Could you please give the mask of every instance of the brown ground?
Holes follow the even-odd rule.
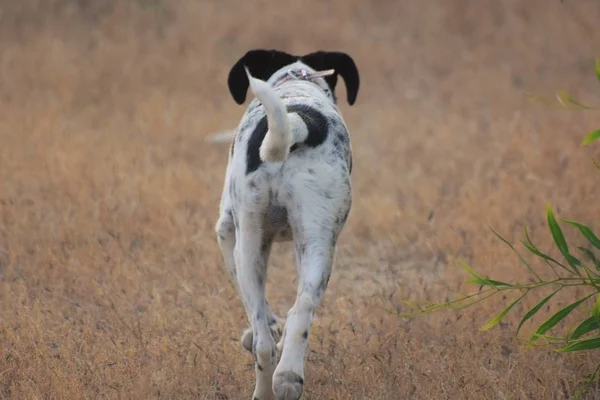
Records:
[[[526,90],[550,95],[562,87],[591,103],[600,104],[600,88],[591,72],[600,41],[600,3],[595,0],[471,0],[343,1],[249,2],[226,0],[212,2],[141,0],[118,3],[111,0],[2,0],[0,8],[0,399],[154,398],[249,399],[254,388],[251,358],[237,342],[246,323],[242,305],[227,279],[213,233],[227,156],[227,146],[206,144],[207,134],[235,126],[244,110],[231,100],[225,83],[228,69],[248,48],[273,47],[296,53],[325,49],[349,51],[361,69],[362,87],[355,107],[341,106],[351,131],[354,154],[354,204],[339,246],[336,269],[310,339],[306,376],[306,399],[564,399],[594,366],[599,354],[558,355],[547,349],[524,351],[513,336],[520,307],[501,326],[483,334],[476,329],[507,302],[499,297],[464,313],[446,312],[406,321],[385,311],[385,307],[406,310],[400,300],[444,300],[449,293],[442,283],[469,292],[455,259],[464,259],[483,272],[502,280],[526,280],[528,276],[513,254],[489,232],[488,224],[517,242],[526,223],[541,248],[552,249],[544,225],[544,205],[551,201],[560,215],[598,226],[600,215],[596,199],[600,182],[590,160],[599,147],[579,148],[583,133],[600,125],[598,114],[547,110],[523,100]],[[293,302],[295,283],[290,246],[278,246],[271,262],[269,296],[281,316]],[[541,297],[540,293],[524,302],[528,307]],[[343,99],[345,88],[341,82],[337,92]]]

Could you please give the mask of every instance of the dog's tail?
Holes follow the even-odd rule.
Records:
[[[251,76],[249,71],[246,67],[246,73],[248,77],[251,91],[264,107],[266,112],[268,124],[268,130],[260,148],[259,154],[262,162],[282,162],[287,158],[291,145],[295,141],[289,116],[285,105],[279,96],[271,86],[266,82]]]

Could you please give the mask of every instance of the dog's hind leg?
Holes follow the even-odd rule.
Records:
[[[277,360],[275,342],[269,327],[268,312],[268,307],[265,297],[266,269],[271,239],[263,235],[260,218],[253,217],[251,213],[245,213],[240,218],[239,223],[236,247],[234,252],[237,269],[237,281],[252,329],[252,352],[255,358],[256,384],[253,399],[260,400],[272,400],[274,396],[272,389],[272,379]]]
[[[324,240],[308,241],[297,246],[300,260],[300,279],[297,297],[295,303],[288,313],[288,317],[285,326],[284,335],[281,342],[281,359],[274,374],[273,387],[277,400],[296,400],[300,398],[303,391],[304,381],[304,357],[307,346],[308,338],[312,325],[315,311],[320,304],[330,277],[335,249],[335,239],[330,237]]]
[[[351,198],[349,193],[350,187],[340,184],[337,188],[340,195],[328,201],[317,202],[313,200],[318,194],[311,190],[297,191],[293,194],[294,202],[290,208],[294,210],[290,216],[290,223],[293,229],[297,268],[299,276],[298,292],[295,303],[289,311],[281,342],[281,358],[276,368],[273,379],[273,389],[277,400],[297,400],[301,397],[304,387],[304,358],[315,312],[321,302],[331,275],[337,239],[350,210]],[[306,205],[313,199],[312,207]],[[302,209],[298,204],[305,205]]]

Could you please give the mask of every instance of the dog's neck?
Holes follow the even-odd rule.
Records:
[[[332,69],[323,71],[308,72],[303,68],[295,71],[291,69],[287,71],[287,75],[282,79],[276,82],[274,86],[278,86],[286,82],[293,80],[298,80],[311,81],[317,78],[329,76],[334,74],[336,70]]]

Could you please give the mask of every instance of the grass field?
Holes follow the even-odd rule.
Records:
[[[472,291],[455,260],[461,259],[500,280],[525,280],[529,277],[512,252],[489,231],[489,225],[516,243],[527,224],[538,247],[554,254],[544,219],[545,204],[550,201],[559,215],[599,227],[600,215],[597,200],[600,182],[590,159],[598,154],[598,146],[579,147],[583,134],[600,125],[599,113],[555,111],[532,104],[523,97],[526,91],[552,96],[556,89],[568,89],[575,97],[600,106],[600,88],[593,74],[593,58],[598,55],[600,4],[597,0],[442,0],[297,2],[146,0],[1,0],[0,5],[0,399],[251,399],[254,374],[251,356],[241,349],[239,338],[247,323],[244,311],[223,267],[214,232],[227,157],[227,146],[206,143],[209,133],[235,127],[245,108],[235,105],[225,85],[230,66],[250,48],[275,48],[301,54],[321,49],[346,51],[354,57],[363,81],[356,106],[340,105],[352,135],[354,206],[339,243],[334,273],[310,337],[305,390],[307,399],[567,399],[596,364],[598,354],[559,355],[547,349],[526,350],[514,339],[515,323],[527,308],[516,307],[503,324],[484,334],[477,329],[507,303],[498,297],[463,313],[445,312],[405,321],[385,310],[405,310],[402,299],[442,301],[458,291]],[[290,245],[275,246],[269,276],[268,299],[279,315],[284,315],[296,296]],[[341,81],[337,90],[342,100],[346,91]],[[541,298],[533,297],[524,302],[528,308]]]

